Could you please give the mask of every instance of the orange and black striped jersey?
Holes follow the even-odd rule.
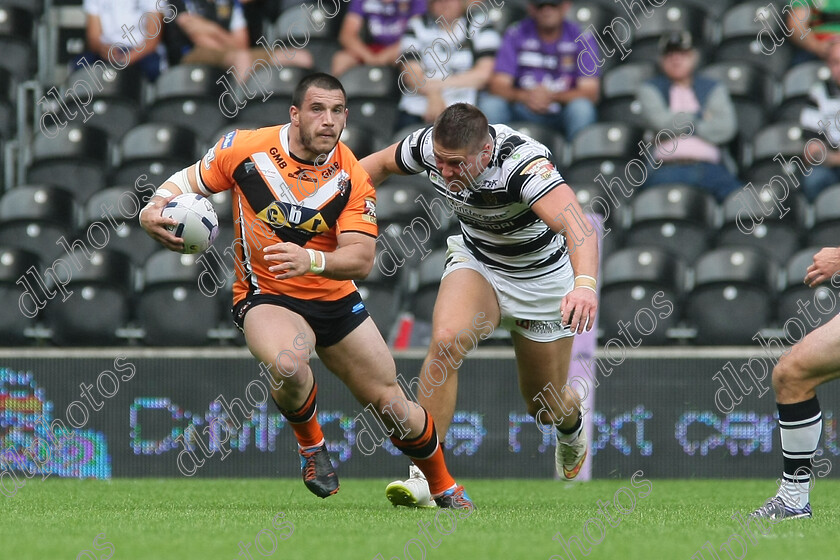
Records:
[[[234,305],[249,293],[282,294],[302,299],[334,301],[351,293],[356,289],[353,281],[331,279],[309,273],[295,278],[277,280],[268,269],[270,265],[263,257],[263,247],[280,242],[291,242],[301,246],[327,252],[335,250],[339,233],[356,232],[376,237],[375,192],[369,176],[349,149],[340,142],[322,163],[302,161],[289,153],[289,124],[252,130],[235,130],[224,135],[196,165],[199,188],[207,196],[232,188],[233,217],[236,231],[235,249],[238,261],[236,268],[237,280],[233,288]]]

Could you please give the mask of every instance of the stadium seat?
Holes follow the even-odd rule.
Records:
[[[549,127],[534,123],[523,121],[514,121],[506,124],[516,131],[530,137],[546,146],[552,153],[554,162],[556,166],[561,167],[566,163],[566,143],[561,132],[553,130]]]
[[[751,140],[766,121],[766,111],[775,105],[775,83],[772,77],[764,70],[745,62],[730,61],[717,63],[709,65],[700,70],[700,75],[716,80],[725,84],[735,107],[738,123],[738,131],[739,147]]]
[[[147,110],[148,120],[163,123],[171,123],[185,127],[193,131],[198,138],[204,138],[223,125],[225,117],[220,110],[219,103],[225,87],[217,82],[222,75],[221,70],[210,66],[192,65],[182,65],[173,67],[161,74],[155,85],[154,99]]]
[[[688,5],[670,5],[657,9],[652,9],[649,16],[645,15],[640,17],[640,26],[635,30],[632,45],[632,52],[630,60],[636,61],[647,60],[656,60],[659,55],[659,42],[662,36],[669,32],[676,31],[689,31],[698,50],[702,50],[703,46],[709,42],[712,36],[712,25],[708,19],[706,10]]]
[[[694,266],[694,287],[686,296],[685,317],[697,330],[696,344],[731,345],[756,344],[752,337],[769,325],[774,313],[777,274],[775,264],[761,252],[749,247],[730,247],[711,250],[699,257]]]
[[[717,206],[712,195],[702,189],[682,184],[671,184],[648,188],[635,195],[631,202],[630,223],[624,235],[627,246],[654,246],[669,251],[691,263],[703,252],[707,249],[711,240]]]
[[[82,266],[81,270],[76,268],[64,289],[71,294],[65,301],[55,298],[47,305],[47,323],[52,329],[52,338],[55,343],[62,346],[78,345],[89,346],[113,345],[121,342],[116,330],[127,325],[130,314],[130,299],[133,283],[133,270],[128,256],[120,252],[107,250],[98,250],[91,253],[89,261],[79,250],[75,253]]]
[[[741,171],[750,181],[759,186],[767,184],[773,177],[780,176],[784,177],[785,181],[791,182],[778,159],[779,154],[787,161],[794,157],[798,157],[806,167],[810,166],[803,156],[806,139],[800,126],[794,122],[780,122],[763,127],[755,136],[751,144],[745,146],[741,159]],[[788,172],[795,176],[801,185],[802,179],[802,174],[794,164]]]
[[[8,69],[0,67],[0,142],[5,141],[12,140],[16,130],[16,117],[14,99],[15,99],[14,82],[13,76]]]
[[[219,325],[219,306],[216,300],[203,294],[199,288],[199,276],[205,269],[197,255],[183,255],[166,250],[155,252],[148,260],[143,268],[143,284],[137,300],[137,318],[145,332],[144,343],[154,346],[199,346],[209,343],[208,330]],[[214,297],[221,297],[221,291]]]
[[[399,99],[399,91],[396,86],[397,76],[395,70],[389,67],[371,66],[362,65],[352,68],[342,75],[341,80],[347,94],[348,105],[350,109],[349,122],[366,128],[372,132],[380,134],[388,133],[393,130],[397,116],[397,103]]]
[[[17,7],[0,5],[0,51],[3,55],[0,59],[0,66],[10,71],[16,79],[23,81],[31,77],[35,69],[35,51],[33,39],[34,25],[33,15],[30,11]]]
[[[573,3],[567,14],[566,18],[580,27],[583,32],[594,30],[599,40],[613,48],[614,42],[610,37],[603,32],[604,28],[610,24],[618,14],[618,6],[609,1],[589,2],[578,1]],[[621,64],[620,55],[616,53],[612,56],[604,56],[604,52],[600,54],[605,63],[598,71],[602,74],[609,69]],[[529,15],[523,9],[523,13],[510,22],[518,21]],[[585,73],[594,69],[587,66],[582,68]],[[508,12],[508,7],[506,3],[503,11]],[[505,29],[501,29],[499,33],[504,33]],[[527,2],[523,4],[523,8],[527,6]],[[507,17],[513,17],[513,13]]]
[[[489,26],[500,34],[503,34],[510,26],[526,17],[527,13],[525,5],[517,2],[510,2],[509,6],[507,2],[502,6],[498,7],[492,6],[489,9]]]
[[[719,21],[725,11],[742,0],[674,0],[675,5],[683,4],[698,7],[707,11],[713,21]]]
[[[585,213],[599,214],[605,222],[605,232],[601,236],[601,255],[606,256],[621,248],[623,242],[623,216],[628,204],[620,199],[617,207],[613,202],[602,187],[594,183],[587,184],[583,183],[568,183],[575,193],[578,202]],[[598,197],[602,200],[594,200]]]
[[[605,121],[619,121],[643,128],[648,124],[640,117],[641,107],[636,98],[638,87],[647,80],[656,75],[657,71],[655,64],[648,62],[622,64],[605,73],[601,81],[601,99],[598,110],[599,118]]]
[[[814,202],[814,223],[809,232],[807,241],[808,245],[825,247],[832,246],[837,246],[840,238],[840,183],[829,187],[820,192]]]
[[[358,288],[367,309],[385,340],[390,342],[395,324],[401,310],[404,299],[402,281],[404,277],[405,268],[398,268],[394,274],[387,276],[378,266],[374,266],[367,278],[357,282]]]
[[[434,251],[419,263],[414,271],[415,279],[415,286],[409,308],[417,321],[431,324],[433,311],[446,259],[446,250],[440,249]]]
[[[807,213],[807,202],[800,192],[780,189],[777,182],[754,190],[740,189],[730,194],[722,204],[723,216],[723,224],[718,232],[717,245],[721,247],[734,245],[751,246],[764,252],[767,258],[775,259],[780,264],[787,261],[794,252],[799,249],[802,233],[805,229]],[[774,201],[778,202],[784,210],[778,208]],[[785,216],[779,216],[785,211]]]
[[[64,81],[70,72],[70,64],[77,57],[81,55],[87,50],[86,39],[86,15],[81,4],[58,6],[58,2],[54,1],[44,16],[46,35],[46,42],[39,45],[40,52],[40,58],[45,64],[39,70],[39,77],[47,83],[60,83]]]
[[[384,141],[377,141],[377,138],[367,129],[357,125],[348,124],[341,133],[340,140],[350,149],[357,159],[361,159],[375,152],[381,146]]]
[[[333,54],[340,48],[337,42],[339,18],[329,16],[321,3],[314,7],[308,17],[297,3],[282,12],[276,23],[276,35],[286,46],[288,53],[293,55],[298,47],[302,44],[312,55],[314,61],[315,69],[325,72],[329,72]],[[309,17],[316,25],[309,23]],[[338,3],[333,5],[342,5]]]
[[[777,79],[788,69],[792,55],[792,48],[787,41],[779,45],[771,53],[763,52],[762,45],[757,38],[760,31],[769,27],[777,37],[785,35],[779,22],[767,8],[767,3],[760,0],[755,0],[737,4],[724,13],[721,26],[721,42],[715,51],[716,61],[740,61],[754,64],[771,72]]]
[[[109,170],[108,165],[110,149],[107,133],[101,129],[83,124],[72,122],[59,131],[56,137],[51,138],[42,133],[35,137],[31,151],[32,159],[26,174],[26,180],[30,183],[57,184],[73,192],[77,200],[82,202],[95,192],[105,187]]]
[[[633,324],[636,320],[643,330],[652,330],[651,334],[639,333],[644,335],[645,345],[661,345],[667,342],[667,329],[677,325],[680,318],[679,310],[685,283],[686,265],[682,259],[660,248],[651,246],[622,249],[605,258],[601,280],[601,288],[599,308],[599,327],[605,339],[620,337],[621,322]],[[660,291],[656,304],[668,300],[675,308],[664,318],[657,311],[652,322],[648,313],[639,314],[645,308],[652,309],[652,297]]]
[[[777,317],[777,322],[781,327],[788,319],[795,318],[804,323],[807,333],[830,320],[837,314],[837,299],[832,283],[828,281],[813,289],[803,283],[808,268],[813,262],[813,257],[823,248],[819,246],[811,246],[795,253],[787,264],[785,272],[785,287],[779,295]]]
[[[239,111],[236,116],[237,120],[259,123],[261,127],[289,122],[289,112],[295,87],[302,78],[311,73],[310,70],[295,67],[287,68],[278,71],[273,65],[267,68],[259,68],[246,82],[247,89],[254,95]],[[272,94],[264,101],[265,91]],[[239,93],[241,101],[245,101],[243,94]]]
[[[100,128],[107,132],[111,140],[118,141],[128,130],[140,123],[144,73],[136,64],[115,72],[103,71],[101,64],[89,68],[83,68],[71,73],[66,82],[65,97],[70,104],[74,98],[87,105],[87,110],[94,114],[87,119],[86,124]],[[75,110],[77,106],[71,105]]]
[[[105,226],[109,234],[107,249],[121,252],[129,257],[132,263],[138,270],[146,261],[150,255],[162,247],[146,233],[140,225],[138,216],[130,217],[137,208],[135,202],[139,203],[141,210],[153,190],[138,191],[133,186],[114,186],[102,190],[92,196],[85,205],[83,225],[76,237],[86,236],[91,224],[99,223]],[[108,217],[109,212],[117,226],[116,230]]]
[[[134,185],[142,175],[146,176],[142,181],[158,186],[176,171],[180,170],[198,160],[200,156],[197,150],[196,137],[191,130],[174,124],[146,123],[138,126],[127,132],[120,143],[120,160],[113,177],[112,183]]]
[[[56,258],[65,254],[63,250],[57,243],[60,238],[70,239],[75,230],[78,208],[72,192],[57,187],[34,185],[26,185],[10,189],[0,197],[0,244],[30,251],[38,255],[40,260],[50,264]]]
[[[0,0],[0,7],[11,7],[20,8],[30,12],[34,19],[43,14],[44,3],[43,0]]]
[[[774,114],[776,120],[798,122],[802,108],[809,106],[813,103],[809,98],[811,88],[820,81],[829,80],[831,75],[830,71],[823,61],[800,63],[790,68],[785,74],[782,81],[781,96],[781,102]]]
[[[577,133],[571,144],[571,162],[563,175],[573,185],[594,184],[598,175],[603,175],[603,180],[598,184],[609,184],[613,179],[617,178],[626,184],[625,169],[628,161],[640,157],[637,144],[642,138],[642,132],[640,128],[619,122],[600,122],[589,126]]]
[[[36,317],[42,317],[36,298],[43,304],[46,300],[38,283],[26,272],[32,268],[40,274],[42,270],[37,254],[33,252],[22,250],[5,244],[0,246],[0,304],[4,310],[0,318],[0,346],[18,346],[29,342],[25,334],[26,329],[34,326]],[[30,291],[31,298],[24,295],[24,291]]]

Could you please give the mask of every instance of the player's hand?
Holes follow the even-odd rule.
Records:
[[[275,275],[275,279],[286,279],[304,275],[310,271],[311,262],[309,254],[304,248],[294,243],[285,242],[274,244],[263,248],[265,260],[271,264],[268,270]]]
[[[569,327],[571,331],[580,334],[585,331],[591,330],[594,323],[598,305],[596,293],[589,289],[580,287],[574,289],[563,297],[561,304],[561,322]]]
[[[803,282],[810,287],[814,287],[828,279],[834,274],[840,270],[840,248],[832,247],[827,247],[820,250],[814,257],[814,263],[808,269]]]
[[[184,246],[183,239],[174,236],[167,226],[178,226],[178,221],[172,218],[163,217],[161,213],[167,203],[177,196],[176,195],[165,198],[157,196],[153,197],[151,205],[146,207],[141,211],[139,216],[141,225],[152,238],[163,245],[167,249],[178,252],[183,252]]]

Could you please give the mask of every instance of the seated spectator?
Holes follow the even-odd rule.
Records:
[[[600,80],[596,73],[591,76],[585,74],[578,65],[578,57],[584,46],[576,41],[583,32],[574,22],[564,21],[571,4],[571,0],[530,0],[529,16],[508,29],[496,54],[495,72],[490,81],[490,96],[483,96],[479,104],[491,122],[503,123],[518,120],[537,123],[562,131],[567,138],[573,137],[577,132],[597,120],[595,104],[599,98]],[[588,50],[596,54],[599,50],[593,37],[586,33],[585,38],[590,45]]]
[[[266,60],[267,53],[263,47],[251,47],[247,23],[244,17],[240,0],[169,0],[178,12],[173,24],[167,27],[166,38],[170,64],[204,64],[227,69],[232,67],[243,82],[250,73],[255,61]],[[290,48],[295,51],[292,59],[282,55],[279,49],[273,53],[276,63],[285,66],[296,66],[311,68],[313,63],[311,54],[305,49]]]
[[[332,75],[339,76],[351,68],[360,64],[376,66],[395,65],[401,53],[400,39],[405,31],[409,19],[414,16],[422,16],[426,11],[426,0],[351,0],[348,10],[340,29],[338,40],[343,49],[335,54],[332,61]]]
[[[695,75],[698,59],[698,55],[692,44],[692,37],[686,30],[667,34],[660,42],[660,67],[664,74],[656,77],[641,86],[638,93],[642,117],[655,132],[667,129],[678,136],[675,142],[666,141],[654,146],[653,157],[659,168],[650,171],[645,187],[666,183],[686,183],[706,189],[720,202],[731,192],[741,187],[741,182],[722,164],[723,154],[720,146],[734,139],[737,128],[734,106],[725,85],[709,78]]]
[[[89,51],[82,54],[74,60],[74,70],[84,57],[90,65],[98,59],[110,64],[109,59],[119,64],[139,65],[150,81],[154,81],[165,67],[166,51],[162,44],[163,16],[156,5],[156,0],[139,0],[135,2],[114,2],[106,0],[84,0],[83,8],[86,15],[86,40]],[[117,42],[130,48],[126,49],[115,46]],[[123,30],[124,25],[128,31]]]
[[[831,75],[827,80],[816,83],[810,92],[811,107],[803,109],[800,118],[800,125],[807,130],[806,135],[820,140],[823,147],[822,151],[819,144],[810,143],[808,147],[811,151],[807,161],[817,162],[825,158],[821,165],[814,165],[808,175],[804,177],[803,186],[804,193],[809,200],[814,200],[820,191],[833,184],[840,183],[840,150],[834,148],[840,145],[840,129],[836,123],[835,118],[840,108],[840,42],[829,43],[827,62]],[[823,150],[828,150],[825,157]]]
[[[500,43],[500,35],[491,28],[478,26],[465,17],[465,0],[429,0],[427,14],[411,18],[401,44],[403,54],[399,60],[405,69],[401,76],[402,97],[399,106],[400,112],[397,125],[397,129],[415,124],[430,123],[448,106],[458,102],[476,104],[478,92],[485,87],[492,73],[494,62],[493,56]],[[447,45],[450,56],[446,57],[442,44]]]
[[[800,49],[794,57],[792,65],[811,60],[827,59],[830,42],[840,39],[840,0],[803,0],[790,3],[792,9],[789,14],[786,22],[787,30],[791,33],[789,38],[792,44]],[[803,32],[810,30],[803,38]]]

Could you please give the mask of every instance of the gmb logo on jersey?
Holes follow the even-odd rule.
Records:
[[[314,233],[322,233],[328,231],[329,228],[318,210],[309,208],[280,201],[275,201],[258,214],[259,218],[268,223],[274,227],[290,227]]]

